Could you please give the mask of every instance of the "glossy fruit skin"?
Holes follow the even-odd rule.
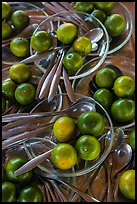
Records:
[[[129,98],[134,94],[135,90],[135,82],[131,77],[127,76],[121,76],[119,77],[115,80],[113,88],[115,93],[118,97],[122,97]]]
[[[108,32],[111,37],[116,37],[120,35],[121,35],[124,30],[126,26],[126,21],[122,15],[118,14],[113,14],[109,16],[108,16],[105,22],[104,23],[105,26]]]
[[[2,93],[5,98],[6,99],[10,100],[14,100],[15,98],[15,91],[17,86],[16,83],[9,79],[5,80],[2,82]]]
[[[67,170],[71,168],[76,164],[77,160],[77,153],[74,147],[71,145],[67,143],[59,143],[61,144],[57,144],[53,149],[51,153],[51,162],[53,163],[55,167],[59,168],[61,170]]]
[[[66,54],[64,58],[63,63],[64,67],[68,74],[68,75],[72,75],[82,67],[83,63],[83,59],[81,55],[82,54],[80,54],[77,52],[72,52],[67,54]]]
[[[6,109],[6,101],[4,97],[2,95],[2,113],[4,113]]]
[[[25,186],[19,191],[19,195],[17,201],[20,202],[43,202],[43,195],[41,189],[37,186],[33,184],[30,184]]]
[[[78,35],[78,30],[77,28],[74,24],[70,23],[65,23],[61,24],[58,28],[56,34],[57,32],[57,37],[59,41],[65,44],[69,44],[73,43],[74,39],[75,40]]]
[[[135,115],[135,101],[134,101],[130,99],[122,98],[118,98],[120,99],[115,100],[111,107],[111,114],[114,120],[116,120],[118,122],[124,122],[134,119]]]
[[[25,57],[29,55],[30,50],[29,45],[29,41],[26,39],[22,37],[17,37],[13,39],[10,44],[10,49],[13,54],[18,57]]]
[[[76,123],[74,119],[70,117],[66,116],[63,116],[61,117],[55,121],[54,125],[53,126],[53,132],[58,141],[62,142],[66,142],[73,138],[75,134],[76,130]]]
[[[135,170],[128,170],[126,171],[120,176],[119,181],[119,187],[121,192],[125,197],[130,199],[135,200]]]
[[[84,135],[80,137],[76,142],[76,143],[75,147],[79,157],[85,160],[93,160],[97,157],[99,156],[100,152],[100,144],[97,139],[96,137],[89,135]]]
[[[79,11],[90,13],[93,11],[94,7],[93,3],[91,2],[76,2],[74,7],[75,7],[76,10]]]
[[[114,6],[115,2],[94,2],[95,8],[101,10],[107,14],[108,16],[110,14],[112,9]]]
[[[105,13],[101,10],[95,9],[92,13],[92,15],[98,19],[103,23],[104,23],[107,17]]]
[[[72,47],[74,51],[78,52],[83,55],[86,55],[90,53],[92,49],[92,43],[90,39],[84,36],[80,36],[82,37],[77,38],[73,43]]]
[[[23,83],[19,85],[18,86],[15,91],[15,97],[18,103],[22,104],[23,105],[28,105],[32,103],[35,99],[36,88],[31,84],[29,83]]]
[[[10,17],[12,13],[12,9],[9,3],[7,2],[2,2],[2,20],[8,20]]]
[[[135,130],[134,130],[130,133],[129,138],[129,142],[130,146],[134,149],[132,150],[135,150]]]
[[[31,70],[30,70],[28,65],[21,63],[16,63],[12,66],[11,67],[9,71],[9,75],[12,81],[13,81],[18,84],[20,84],[27,81],[31,78],[32,75]]]
[[[34,50],[39,52],[40,53],[41,53],[50,49],[52,45],[52,38],[51,34],[45,31],[38,31],[32,35],[30,42],[31,45]]]
[[[77,125],[79,130],[81,134],[85,135],[87,134],[95,136],[99,136],[103,131],[105,127],[104,117],[99,113],[98,112],[94,112],[88,111],[90,112],[85,112],[80,115],[77,120]]]
[[[13,32],[13,29],[9,23],[5,22],[2,21],[2,40],[3,40],[7,39],[11,37]]]
[[[98,87],[103,88],[112,88],[113,86],[113,84],[115,80],[117,77],[116,73],[112,69],[105,67],[101,69],[97,72],[97,73],[95,77],[95,80]]]
[[[30,19],[26,12],[22,10],[17,10],[13,12],[11,17],[11,21],[15,28],[20,29],[18,30],[22,30],[28,26],[29,24]]]
[[[97,101],[109,112],[112,104],[114,101],[114,94],[109,89],[103,88],[98,89],[95,93],[94,92],[93,98]]]
[[[15,157],[9,160],[6,166],[5,165],[5,169],[8,180],[14,183],[18,183],[23,184],[29,182],[32,178],[32,170],[29,171],[21,175],[17,176],[14,175],[14,173],[16,170],[27,162],[27,159],[23,157],[19,156],[18,156],[16,157]]]
[[[5,181],[5,182],[2,183],[2,202],[16,202],[16,187],[13,183]]]

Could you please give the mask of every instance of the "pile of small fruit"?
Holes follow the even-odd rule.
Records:
[[[2,112],[3,114],[6,109],[6,101],[12,101],[10,102],[15,103],[17,102],[22,105],[28,105],[34,101],[35,99],[35,94],[36,90],[35,86],[30,83],[29,80],[31,79],[32,75],[31,69],[30,69],[28,65],[21,63],[16,63],[9,69],[9,73],[10,79],[4,80],[2,83]]]
[[[2,40],[4,40],[14,36],[15,32],[18,33],[20,32],[29,25],[30,19],[26,12],[23,10],[18,10],[12,11],[12,9],[9,3],[7,2],[2,2]]]
[[[19,176],[15,176],[14,173],[18,168],[25,164],[28,160],[23,156],[15,156],[17,157],[13,157],[6,162],[4,164],[2,167],[2,202],[43,202],[43,194],[38,184],[38,183],[35,182],[34,172],[31,170]]]
[[[126,19],[120,14],[115,13],[111,14],[111,12],[115,5],[115,2],[77,2],[74,4],[74,8],[78,11],[86,12],[89,13],[98,19],[103,23],[107,30],[109,35],[112,37],[117,37],[121,35],[125,29],[126,25]]]
[[[89,88],[90,92],[95,100],[99,102],[107,111],[115,122],[128,122],[134,119],[135,115],[135,103],[134,99],[135,89],[135,81],[130,76],[124,75],[122,73],[119,75],[117,70],[120,69],[113,65],[106,65],[106,66],[102,68],[95,74],[93,78],[90,82],[89,84]],[[93,84],[95,88],[93,91],[93,86]]]

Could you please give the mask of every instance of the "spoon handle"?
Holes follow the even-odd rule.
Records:
[[[77,188],[72,185],[73,184],[68,183],[65,181],[64,181],[61,179],[55,176],[47,174],[47,176],[45,176],[49,179],[52,179],[57,181],[61,183],[66,186],[66,187],[70,189],[79,195],[85,200],[88,202],[101,202],[92,196],[88,195],[88,194],[83,192]]]
[[[36,92],[35,98],[38,98],[39,94],[43,84],[51,69],[54,63],[57,56],[57,52],[55,52],[53,57],[50,63],[45,72],[41,78],[38,85]]]
[[[106,164],[107,170],[107,175],[108,181],[107,196],[107,202],[113,202],[114,201],[113,192],[111,180],[111,176],[112,164],[112,155],[109,155],[106,160],[107,161],[105,161],[107,165]]]
[[[3,150],[9,148],[9,147],[18,145],[18,144],[23,142],[24,140],[28,140],[28,138],[35,137],[42,132],[43,132],[50,128],[53,124],[54,123],[51,123],[49,124],[44,127],[39,128],[31,131],[27,132],[24,133],[24,132],[15,136],[11,137],[7,139],[2,142],[2,148]]]
[[[25,63],[25,64],[33,62],[38,60],[49,55],[50,54],[51,54],[56,51],[57,51],[62,47],[55,47],[57,48],[53,48],[43,53],[38,53],[36,52],[35,54],[28,57],[22,60],[21,63]]]
[[[49,151],[45,152],[42,154],[38,156],[37,156],[26,163],[18,169],[15,171],[14,175],[17,176],[18,176],[31,170],[36,167],[38,166],[36,165],[38,165],[45,161],[46,158],[49,157],[50,154],[52,150],[51,148]]]
[[[59,56],[56,62],[46,77],[41,88],[39,95],[39,99],[43,99],[43,98],[48,96],[49,90],[53,79],[57,69],[58,65],[60,61],[61,56]]]
[[[71,101],[72,102],[76,102],[76,97],[75,99],[74,91],[72,87],[69,79],[64,67],[63,68],[63,74],[64,84],[66,89],[67,95],[68,93],[69,98]]]
[[[60,61],[58,65],[57,69],[55,73],[51,83],[49,92],[48,97],[48,102],[50,102],[54,97],[56,93],[57,89],[60,79],[62,68],[62,63],[65,53],[64,49],[63,51],[62,49],[60,52],[61,58],[60,56]]]

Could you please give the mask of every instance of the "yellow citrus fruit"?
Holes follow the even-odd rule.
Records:
[[[61,117],[55,121],[54,125],[53,126],[53,132],[58,141],[62,142],[66,142],[73,138],[76,130],[76,123],[74,119],[70,117],[66,116],[63,116]]]

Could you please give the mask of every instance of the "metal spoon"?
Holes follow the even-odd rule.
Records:
[[[45,174],[45,173],[38,169],[37,170],[37,174],[38,172],[41,176],[42,175],[47,178],[53,180],[55,180],[63,184],[64,185],[68,188],[72,190],[73,191],[78,194],[87,201],[90,202],[99,202],[98,200],[94,198],[94,197],[82,192],[82,191],[73,186],[72,184],[68,183],[61,178],[60,178],[57,176],[49,174]],[[18,169],[17,172],[16,170],[14,174],[16,175],[16,176],[21,174],[23,173],[19,173]]]
[[[87,37],[93,42],[91,43],[96,43],[97,42],[102,38],[104,34],[103,35],[103,30],[100,28],[94,28],[92,29],[85,34],[85,37]]]
[[[107,202],[112,202],[114,198],[113,197],[113,193],[111,179],[112,163],[112,154],[109,154],[106,160],[105,159],[105,163],[107,171],[108,186],[107,191]],[[110,153],[114,152],[115,149],[122,143],[123,143],[124,139],[124,134],[123,130],[119,128],[120,129],[115,129],[115,135],[112,148]],[[106,143],[107,146],[109,142],[110,143],[111,138],[109,134],[108,134],[105,141]]]
[[[132,149],[130,145],[125,143],[124,143],[120,145],[115,149],[115,150],[113,154],[113,162],[112,167],[111,180],[113,180],[117,173],[121,170],[131,161],[132,155]]]
[[[49,112],[43,113],[45,112],[33,113],[20,113],[16,114],[4,115],[2,118],[2,122],[10,122],[29,118],[44,117],[48,117],[60,115],[67,115],[71,117],[76,118],[82,113],[88,111],[96,111],[95,106],[95,104],[93,100],[92,102],[86,101],[82,100],[84,101],[82,101],[79,99],[68,108],[61,111],[55,112]],[[24,124],[24,121],[23,122]]]

